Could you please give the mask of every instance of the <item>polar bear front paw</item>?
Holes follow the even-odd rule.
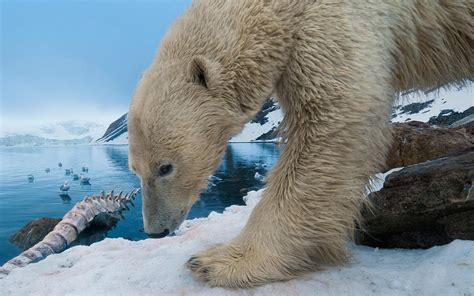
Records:
[[[218,245],[191,257],[186,264],[196,278],[206,282],[211,286],[242,288],[255,286],[269,282],[289,279],[288,277],[284,277],[278,270],[276,262],[271,261],[276,258],[270,258],[264,254],[257,251],[247,251],[251,248],[247,248],[245,254],[241,248],[233,244],[228,245]]]

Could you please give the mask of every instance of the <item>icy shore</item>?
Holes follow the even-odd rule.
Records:
[[[239,290],[216,288],[209,288],[204,284],[195,280],[184,265],[189,256],[214,244],[225,242],[235,236],[244,225],[252,209],[259,200],[262,191],[250,192],[247,198],[247,206],[231,206],[222,214],[212,213],[209,217],[185,221],[175,236],[157,240],[151,239],[135,242],[122,239],[107,239],[89,246],[80,246],[71,248],[60,254],[53,255],[42,261],[16,270],[0,281],[0,295],[316,295],[474,295],[474,241],[455,241],[446,246],[436,247],[426,250],[382,250],[353,245],[349,247],[353,255],[352,262],[345,267],[330,267],[323,271],[310,274],[300,279],[282,283],[275,283],[247,290]]]

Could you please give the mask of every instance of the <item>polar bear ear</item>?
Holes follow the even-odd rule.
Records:
[[[189,73],[193,82],[198,84],[206,88],[208,88],[209,84],[209,70],[210,72],[209,63],[202,57],[198,56],[193,58],[189,67]]]

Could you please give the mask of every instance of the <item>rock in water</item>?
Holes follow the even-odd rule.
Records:
[[[62,220],[59,218],[53,218],[43,217],[31,221],[23,227],[10,237],[10,241],[17,246],[23,250],[29,249],[31,247],[42,240],[46,235],[54,229],[54,227]]]
[[[391,148],[389,152],[384,170],[385,171],[398,167],[403,167],[439,157],[456,151],[460,151],[474,146],[474,135],[472,132],[472,123],[467,125],[452,129],[436,127],[422,122],[413,121],[406,123],[393,123],[393,140]]]
[[[362,210],[365,231],[356,231],[356,243],[374,247],[393,248],[427,248],[448,243],[455,239],[474,240],[474,147],[469,150],[407,167],[388,176],[382,189],[369,195],[374,208]]]
[[[8,275],[14,269],[42,259],[52,254],[61,252],[74,243],[78,237],[93,221],[95,217],[105,214],[118,215],[120,218],[122,210],[128,210],[127,204],[133,205],[133,200],[140,189],[135,189],[124,195],[121,192],[117,195],[112,191],[107,195],[103,192],[98,196],[86,197],[65,214],[63,218],[55,225],[53,230],[46,235],[42,240],[17,256],[11,259],[0,267],[0,279]],[[25,229],[24,236],[28,237],[31,233],[31,229]]]

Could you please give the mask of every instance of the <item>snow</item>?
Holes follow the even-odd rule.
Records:
[[[397,167],[399,168],[394,168],[384,173],[379,173],[369,180],[369,184],[367,186],[367,194],[381,190],[385,181],[386,177],[392,173],[400,170],[404,168],[402,167]]]
[[[178,231],[176,236],[159,239],[149,239],[135,242],[122,239],[107,239],[89,246],[77,246],[39,262],[16,270],[0,281],[0,295],[214,295],[316,295],[397,295],[472,295],[474,291],[474,242],[456,240],[447,245],[424,250],[377,249],[353,245],[348,246],[353,255],[351,264],[341,267],[330,267],[287,282],[274,283],[246,290],[211,288],[193,278],[184,265],[189,256],[214,244],[226,242],[239,233],[261,196],[263,190],[249,192],[246,198],[247,206],[230,206],[223,214],[211,213],[209,217],[185,221]]]
[[[428,122],[431,117],[438,116],[441,111],[447,109],[451,109],[454,111],[463,112],[474,105],[474,91],[472,85],[459,89],[452,88],[448,90],[442,89],[427,94],[422,94],[416,93],[403,96],[397,101],[394,110],[394,117],[391,122],[403,122],[413,120]],[[244,127],[241,133],[231,139],[230,142],[250,142],[255,141],[260,136],[270,131],[275,127],[278,127],[283,118],[283,113],[281,109],[277,109],[267,114],[268,121],[262,125],[256,122],[247,123]],[[429,101],[434,100],[432,104],[414,114],[403,113],[401,108],[412,103],[420,103]]]
[[[54,145],[70,145],[87,144],[100,137],[104,132],[106,128],[104,125],[89,121],[71,120],[67,121],[52,122],[36,126],[20,127],[13,129],[11,127],[8,129],[2,129],[0,133],[0,142],[10,146]]]
[[[32,145],[75,145],[80,144],[93,143],[103,135],[107,128],[105,125],[83,120],[71,120],[65,121],[52,122],[35,127],[16,127],[12,130],[2,126],[0,129],[0,137],[11,136],[3,141],[7,144],[27,146]],[[442,89],[432,92],[428,95],[415,93],[403,96],[396,103],[394,110],[394,117],[391,122],[403,122],[411,120],[426,122],[433,116],[438,116],[442,110],[451,109],[454,111],[461,112],[466,110],[474,105],[474,89],[471,84],[461,89],[454,88],[447,90]],[[281,109],[277,109],[270,112],[265,117],[269,120],[263,125],[257,122],[250,122],[245,125],[241,133],[231,139],[230,142],[249,142],[258,141],[257,138],[277,127],[283,118],[283,113]],[[412,103],[420,103],[430,101],[434,101],[425,108],[414,114],[403,112],[402,108]],[[108,142],[100,141],[96,144],[112,144],[123,145],[128,144],[128,132],[124,132],[114,139]],[[114,138],[114,133],[122,132],[123,128],[127,123],[126,119],[111,133],[106,138]],[[85,139],[88,137],[92,139]]]
[[[104,125],[88,121],[73,120],[69,121],[52,122],[34,127],[25,127],[12,130],[2,130],[2,136],[11,135],[31,135],[48,139],[63,140],[68,140],[86,137],[91,137],[95,139],[99,138],[104,132],[106,127]]]
[[[128,113],[126,113],[110,124],[106,131],[101,137],[96,140],[96,144],[117,144],[121,145],[124,144],[128,144],[128,134],[127,130],[128,130],[127,126],[128,122]]]
[[[86,137],[74,139],[66,140],[59,140],[40,137],[26,134],[28,135],[11,135],[1,138],[0,139],[0,146],[45,146],[59,146],[80,145],[88,145],[94,139],[91,137]]]
[[[434,100],[432,104],[415,114],[402,113],[399,107],[395,109],[395,116],[392,120],[392,122],[403,122],[413,120],[425,122],[428,122],[431,117],[436,116],[443,110],[450,109],[458,112],[462,112],[473,106],[474,106],[474,89],[472,85],[469,85],[460,89],[440,89],[426,95],[424,94],[412,94],[403,96],[399,99],[400,107],[405,106],[411,103],[415,103],[426,102],[430,100]]]
[[[97,144],[114,145],[128,145],[128,132],[124,132],[117,137],[112,140],[111,140],[107,142],[103,142]]]
[[[279,124],[282,120],[283,114],[281,109],[277,109],[270,112],[266,116],[268,120],[265,124],[261,125],[260,123],[254,122],[250,122],[246,124],[240,134],[233,137],[229,142],[249,142],[254,141],[263,134],[268,132],[274,128],[279,126]]]
[[[106,126],[97,123],[85,121],[64,121],[66,122],[52,123],[41,126],[38,133],[36,135],[46,138],[52,138],[61,140],[65,140],[88,136],[95,139],[99,138],[104,131]]]

